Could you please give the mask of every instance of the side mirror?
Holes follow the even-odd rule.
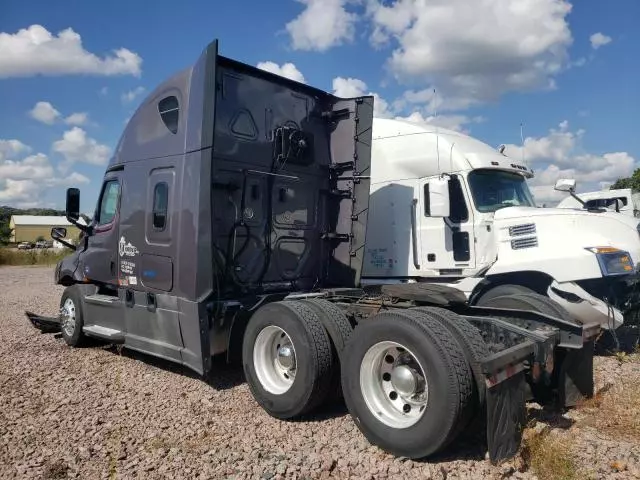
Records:
[[[424,200],[428,202],[428,215],[432,217],[450,217],[449,186],[449,180],[445,178],[437,178],[429,181],[428,186],[429,198]]]
[[[76,188],[68,188],[66,198],[66,216],[70,219],[74,220],[78,220],[80,216],[80,190]]]
[[[63,227],[53,227],[51,231],[51,237],[56,240],[64,239],[66,237],[67,233],[67,229]]]
[[[554,188],[558,191],[569,192],[569,193],[574,192],[575,192],[576,184],[576,180],[574,179],[559,179],[556,183]]]

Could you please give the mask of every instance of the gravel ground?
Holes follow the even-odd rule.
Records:
[[[483,443],[470,441],[427,463],[397,459],[368,444],[340,404],[304,421],[282,422],[269,417],[253,400],[239,368],[216,363],[218,373],[209,385],[180,367],[102,344],[80,349],[69,349],[60,338],[34,330],[24,315],[25,308],[48,316],[56,312],[62,288],[52,285],[52,267],[0,268],[0,420],[0,478],[84,478],[88,479],[143,478],[367,478],[537,478],[530,466],[531,452],[496,468],[486,461]],[[637,428],[623,438],[596,421],[603,413],[595,407],[561,417],[533,412],[538,421],[527,433],[533,435],[549,431],[570,446],[581,478],[640,478],[640,439]],[[597,358],[596,362],[599,387],[614,388],[629,384],[629,377],[640,385],[640,363],[632,358],[621,363],[612,358]]]

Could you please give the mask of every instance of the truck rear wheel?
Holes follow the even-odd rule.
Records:
[[[486,388],[484,375],[480,365],[481,360],[490,355],[489,349],[477,328],[459,315],[443,308],[435,307],[416,307],[411,310],[420,311],[428,314],[433,318],[441,322],[451,333],[461,345],[474,380],[473,397],[472,404],[474,408],[468,409],[468,418],[461,418],[459,429],[461,430],[472,424],[472,434],[480,429],[485,411]]]
[[[390,453],[411,458],[422,458],[438,452],[454,439],[460,416],[469,405],[472,382],[468,365],[461,347],[454,337],[441,323],[418,311],[386,311],[378,314],[357,326],[345,351],[342,363],[342,383],[345,402],[356,424],[369,441]]]
[[[329,391],[333,358],[329,337],[318,316],[310,307],[298,301],[282,301],[268,304],[258,309],[250,320],[243,338],[243,365],[246,378],[253,396],[263,409],[272,416],[281,419],[290,419],[311,411],[325,400]]]
[[[334,304],[326,300],[320,299],[308,299],[301,302],[310,307],[315,311],[328,333],[332,344],[333,361],[332,366],[330,393],[336,400],[342,398],[340,360],[342,356],[344,348],[350,337],[353,331],[353,327],[342,310]]]

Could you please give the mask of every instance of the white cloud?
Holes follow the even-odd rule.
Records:
[[[53,125],[60,116],[60,112],[53,107],[51,103],[43,101],[39,101],[28,113],[34,119],[40,122],[44,123],[48,125]]]
[[[53,166],[47,156],[41,152],[21,158],[17,158],[22,154],[30,152],[32,149],[18,140],[0,140],[0,204],[8,204],[18,207],[34,207],[43,206],[42,198],[48,189],[56,187],[68,186],[76,184],[89,183],[88,178],[76,172],[72,172],[65,177],[57,176]]]
[[[281,66],[274,62],[270,61],[266,61],[264,62],[260,62],[257,64],[257,68],[279,75],[298,82],[305,83],[305,79],[303,75],[297,68],[293,63],[288,62],[281,65]]]
[[[559,124],[559,129],[550,129],[548,135],[537,138],[529,137],[525,138],[524,145],[525,159],[530,162],[553,162],[561,166],[572,166],[575,157],[574,153],[585,132],[584,130],[578,130],[574,132],[568,130],[569,123],[565,120]],[[507,145],[505,152],[506,154],[515,158],[521,158],[522,154],[522,147],[519,145]]]
[[[65,29],[54,35],[41,25],[34,24],[15,33],[0,32],[0,78],[15,77],[26,77],[38,75],[45,75],[49,76],[79,74],[110,76],[119,75],[127,75],[140,76],[142,60],[138,54],[125,48],[116,49],[111,54],[100,57],[86,50],[82,44],[81,36],[70,28]]]
[[[99,94],[102,96],[106,96],[108,93],[108,87],[104,86],[106,87],[102,87],[99,91]]]
[[[27,153],[31,151],[31,147],[27,145],[16,139],[6,140],[0,139],[0,163],[7,159],[11,159],[15,158],[17,154],[23,153]]]
[[[355,31],[355,24],[358,18],[356,13],[346,11],[346,5],[351,0],[297,0],[305,6],[304,10],[293,20],[286,24],[286,29],[290,36],[293,48],[299,50],[308,50],[323,51],[353,40]]]
[[[83,129],[78,127],[74,127],[64,133],[62,139],[55,141],[52,146],[53,151],[61,154],[65,159],[66,163],[62,165],[63,169],[74,163],[85,163],[100,166],[106,164],[111,153],[111,149],[107,146],[99,143],[94,139],[88,137]]]
[[[332,82],[333,93],[339,97],[348,98],[360,96],[364,95],[367,90],[367,84],[362,80],[355,78],[351,78],[335,77]]]
[[[62,114],[49,102],[43,101],[39,101],[28,113],[30,117],[40,122],[48,125],[52,125],[62,118]],[[88,123],[88,114],[85,112],[75,112],[63,119],[64,123],[68,125],[73,125],[80,126]]]
[[[574,132],[569,129],[569,124],[566,120],[561,122],[558,129],[550,129],[548,135],[537,138],[529,137],[525,139],[525,158],[536,173],[534,178],[530,182],[534,194],[538,203],[546,202],[552,204],[565,197],[567,193],[557,192],[553,188],[558,178],[575,178],[578,183],[577,192],[599,190],[605,184],[613,183],[616,179],[630,176],[637,167],[635,159],[628,152],[611,152],[600,154],[585,153],[581,143],[586,133],[583,129]],[[515,158],[520,158],[523,149],[517,145],[507,145],[505,151],[508,156]]]
[[[84,112],[78,112],[70,115],[64,120],[67,125],[73,125],[80,126],[88,124],[88,113]]]
[[[7,160],[0,163],[0,178],[9,178],[15,180],[41,180],[51,178],[54,174],[53,169],[46,155],[38,152],[37,154],[29,156],[19,161]]]
[[[567,50],[573,40],[566,18],[572,8],[567,0],[478,0],[474,2],[459,0],[428,2],[421,0],[398,0],[383,3],[378,0],[367,0],[367,15],[373,23],[372,43],[378,47],[392,41],[395,48],[388,61],[395,76],[402,81],[413,81],[419,84],[437,85],[439,93],[444,99],[451,98],[463,108],[474,103],[494,100],[506,92],[555,87],[554,78],[568,62]]]
[[[128,103],[133,101],[139,96],[145,92],[145,88],[141,86],[124,93],[121,95],[121,99],[123,103]]]
[[[335,77],[332,82],[333,91],[334,95],[344,98],[348,98],[366,95],[370,95],[374,96],[374,116],[384,118],[392,117],[392,112],[387,101],[378,94],[374,92],[367,92],[367,84],[362,80],[355,78],[351,78]]]
[[[590,38],[591,45],[593,49],[597,49],[612,42],[612,38],[599,32],[598,32],[591,35]]]
[[[354,78],[335,77],[332,86],[334,95],[345,98],[355,97],[365,95],[374,95],[374,116],[381,118],[393,118],[418,123],[437,125],[441,127],[468,133],[464,126],[471,123],[479,123],[485,120],[481,116],[471,117],[461,114],[449,115],[428,115],[415,109],[417,104],[423,103],[434,104],[434,98],[424,91],[418,92],[409,91],[404,93],[402,97],[390,104],[377,93],[368,91],[368,86],[364,81]],[[406,107],[410,107],[408,115],[400,115]]]

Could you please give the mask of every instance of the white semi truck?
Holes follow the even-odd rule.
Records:
[[[570,196],[568,196],[558,203],[557,208],[586,209],[600,209],[605,208],[631,217],[640,218],[640,193],[629,189],[619,189],[595,191],[582,193],[577,195],[572,191]],[[561,179],[556,186],[557,189],[562,187],[575,189],[575,180],[571,179]]]
[[[373,129],[370,212],[362,281],[371,284],[411,282],[444,283],[462,290],[471,304],[481,306],[498,305],[507,306],[500,297],[511,294],[535,292],[547,296],[566,309],[579,322],[598,322],[606,330],[616,329],[624,323],[624,313],[636,308],[636,268],[640,260],[640,235],[637,219],[613,212],[537,207],[526,182],[534,173],[529,167],[478,140],[454,131],[397,120],[375,118]],[[632,264],[623,264],[628,257]]]

